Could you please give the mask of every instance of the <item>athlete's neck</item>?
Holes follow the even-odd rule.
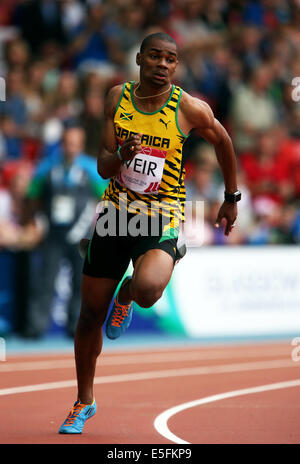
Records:
[[[139,82],[135,82],[133,88],[133,97],[135,101],[136,106],[142,110],[148,111],[150,112],[155,111],[161,107],[169,98],[172,91],[172,84],[170,83],[160,86],[156,86],[147,84],[146,82],[141,81]]]

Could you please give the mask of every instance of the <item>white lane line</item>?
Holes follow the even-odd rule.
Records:
[[[238,347],[235,351],[227,353],[225,350],[208,352],[208,353],[200,351],[196,352],[155,353],[131,355],[101,356],[96,364],[102,366],[140,364],[145,364],[169,362],[189,361],[200,360],[210,360],[242,358],[261,357],[271,357],[276,355],[289,356],[289,353],[273,349],[268,352],[265,351],[256,353],[247,352],[243,353]],[[0,363],[0,372],[9,372],[28,371],[39,370],[56,369],[75,368],[75,363],[74,358],[69,359],[60,359],[36,361],[12,362]]]
[[[154,426],[157,432],[169,440],[177,444],[192,444],[189,442],[185,441],[174,434],[169,430],[167,423],[170,418],[176,414],[186,409],[234,397],[269,391],[300,386],[300,379],[290,381],[286,381],[270,384],[249,388],[242,389],[218,394],[206,397],[185,403],[178,405],[167,410],[157,416],[154,422]]]
[[[216,374],[254,370],[299,367],[291,360],[274,360],[270,361],[250,362],[243,363],[223,364],[211,366],[206,366],[186,368],[161,370],[133,373],[95,377],[94,382],[96,384],[102,384],[123,382],[163,378],[202,375]],[[46,383],[4,388],[0,389],[0,396],[10,395],[31,392],[75,387],[78,383],[73,379],[71,380],[59,381]]]

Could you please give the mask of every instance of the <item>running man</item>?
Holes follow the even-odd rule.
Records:
[[[140,82],[128,82],[111,88],[105,101],[105,125],[102,136],[103,147],[98,160],[98,171],[102,178],[111,179],[105,192],[96,227],[85,257],[82,282],[82,303],[74,343],[78,390],[77,399],[68,417],[59,430],[60,433],[81,433],[86,419],[95,414],[96,406],[93,389],[96,361],[102,350],[102,327],[115,292],[124,275],[131,260],[134,268],[133,275],[124,279],[114,300],[106,327],[106,335],[113,340],[121,335],[130,323],[132,315],[132,303],[136,302],[142,307],[151,307],[161,296],[172,275],[175,262],[179,258],[177,244],[179,225],[183,218],[185,193],[184,184],[185,173],[182,163],[182,150],[184,142],[192,129],[197,129],[201,136],[213,145],[223,175],[225,187],[224,201],[220,208],[216,222],[216,228],[225,223],[225,236],[231,232],[237,216],[237,202],[241,196],[237,188],[236,159],[231,139],[224,128],[215,118],[209,106],[204,102],[191,96],[171,82],[178,63],[178,50],[175,40],[165,33],[158,33],[145,37],[135,61],[140,68]],[[148,219],[143,223],[146,228],[153,217],[159,218],[157,233],[139,234],[129,232],[129,223],[137,225],[136,218],[140,218],[142,212]],[[108,235],[104,234],[108,211],[112,207],[117,212],[114,227],[108,227]]]

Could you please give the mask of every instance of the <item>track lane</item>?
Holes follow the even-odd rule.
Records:
[[[202,359],[187,360],[188,348],[153,350],[156,355],[178,354],[183,352],[182,361],[159,361],[144,363],[141,357],[149,352],[126,352],[110,354],[104,354],[103,359],[116,359],[131,356],[141,356],[140,365],[136,362],[126,365],[123,358],[120,364],[101,365],[97,366],[96,376],[135,374],[142,372],[200,368],[211,369],[217,366],[249,363],[276,360],[288,362],[289,367],[225,372],[188,375],[181,377],[167,377],[144,380],[133,380],[129,382],[101,383],[95,385],[95,395],[99,408],[97,415],[87,422],[82,435],[73,437],[57,435],[57,431],[75,399],[76,387],[19,394],[0,397],[0,406],[6,417],[6,424],[0,424],[0,443],[103,443],[107,444],[134,443],[145,443],[149,444],[170,443],[170,441],[159,435],[153,426],[154,418],[164,410],[182,402],[186,402],[196,398],[238,388],[246,388],[267,383],[296,379],[298,375],[297,363],[290,363],[291,348],[288,342],[283,344],[192,348],[189,352],[203,354]],[[34,384],[33,380],[39,383],[75,378],[74,367],[67,368],[20,371],[16,372],[0,372],[0,388]],[[59,359],[57,354],[52,356],[26,357],[12,357],[8,362],[38,361]],[[190,419],[187,414],[186,419],[180,420],[178,426],[183,434],[188,434],[190,429]],[[199,424],[199,432],[205,427],[201,414],[201,410],[197,407],[199,416],[192,418],[193,424]],[[211,432],[212,441],[221,439],[215,433],[221,429],[216,425]],[[25,424],[18,419],[25,416],[29,422]],[[63,356],[63,360],[71,360],[70,356]]]
[[[295,443],[300,442],[300,432],[298,428],[299,407],[298,402],[300,383],[300,379],[263,385],[258,385],[254,387],[220,393],[177,405],[165,411],[155,418],[154,425],[157,431],[163,436],[172,442],[178,444],[195,444],[199,443],[212,444],[211,435],[214,435],[214,443],[237,444],[251,444],[254,439],[256,443]],[[206,422],[208,426],[200,432],[194,427],[200,415],[203,422],[205,415],[209,416]],[[188,441],[182,436],[181,423],[189,423]],[[281,413],[284,401],[290,406],[292,397],[294,406],[286,409],[285,414],[278,414],[277,408],[279,403]],[[211,433],[212,424],[223,431],[217,439],[215,431]],[[272,430],[265,426],[268,422],[273,424]],[[289,421],[283,422],[284,416],[288,417]],[[175,434],[174,429],[180,431]]]

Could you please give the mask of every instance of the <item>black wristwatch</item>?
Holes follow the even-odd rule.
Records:
[[[226,201],[231,203],[235,203],[241,200],[241,193],[238,189],[236,192],[232,193],[227,193],[225,190],[224,195],[225,202]]]

